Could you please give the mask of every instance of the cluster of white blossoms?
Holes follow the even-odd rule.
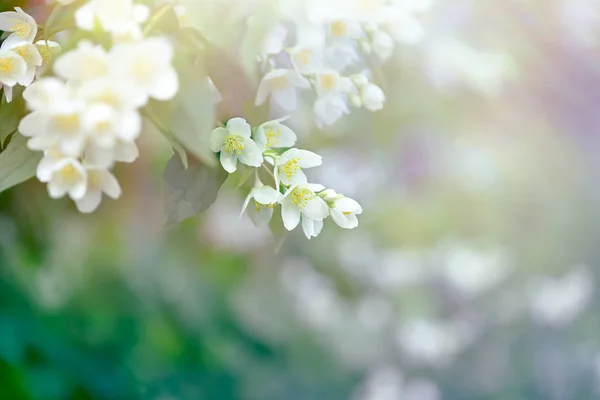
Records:
[[[333,124],[344,115],[349,114],[351,107],[377,111],[383,108],[386,98],[383,90],[369,79],[372,74],[369,68],[373,57],[383,63],[393,54],[396,41],[410,42],[418,39],[420,26],[410,13],[426,10],[432,2],[423,0],[402,0],[371,7],[371,12],[362,14],[358,11],[344,13],[345,8],[352,7],[351,1],[346,5],[337,4],[333,12],[325,5],[311,5],[312,12],[323,9],[321,15],[296,18],[293,24],[276,23],[262,46],[259,57],[264,74],[256,98],[256,105],[260,105],[270,99],[270,104],[287,113],[294,111],[297,105],[297,89],[311,89],[316,94],[313,109],[316,124],[319,128]],[[414,37],[408,38],[395,35],[397,28],[393,22],[394,17],[398,23],[403,22],[412,29]],[[293,44],[288,43],[293,36]],[[250,19],[250,25],[255,21]]]
[[[12,101],[14,86],[19,85],[27,87],[34,81],[35,77],[43,73],[55,54],[61,50],[57,42],[43,40],[35,41],[38,30],[36,20],[18,7],[13,11],[0,12],[0,30],[9,34],[0,47],[0,85],[8,102]]]
[[[336,224],[345,229],[352,229],[358,226],[357,215],[362,213],[362,208],[357,202],[319,184],[309,183],[303,170],[322,165],[322,157],[310,151],[293,148],[297,139],[296,134],[288,127],[282,124],[284,118],[266,122],[253,129],[243,118],[233,118],[224,125],[213,130],[211,136],[211,150],[218,154],[223,168],[231,174],[237,170],[238,162],[254,168],[265,167],[274,178],[274,187],[262,183],[258,176],[258,170],[255,170],[255,183],[244,203],[241,214],[247,210],[254,223],[259,226],[268,224],[277,205],[281,205],[281,214],[285,228],[290,231],[296,228],[301,222],[304,233],[308,239],[315,237],[321,232],[324,220],[330,215]],[[248,207],[251,200],[255,206]],[[288,148],[282,152],[275,150]]]
[[[138,157],[138,150],[135,142],[142,130],[142,120],[139,109],[145,105],[149,99],[168,100],[175,96],[179,88],[178,75],[172,65],[174,50],[170,41],[162,37],[142,38],[140,24],[144,18],[138,6],[127,0],[90,0],[75,13],[76,24],[82,29],[92,29],[94,21],[100,22],[102,28],[113,35],[113,44],[110,50],[85,40],[80,41],[76,48],[59,56],[53,65],[54,77],[40,78],[24,91],[23,96],[31,113],[25,116],[19,124],[19,132],[29,138],[27,145],[31,150],[42,151],[44,155],[37,168],[37,178],[47,184],[49,195],[53,198],[68,196],[75,202],[79,211],[87,213],[94,211],[100,204],[103,193],[114,199],[121,195],[120,185],[110,171],[116,162],[132,162]]]

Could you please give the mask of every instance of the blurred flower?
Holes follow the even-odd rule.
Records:
[[[266,74],[262,79],[257,92],[255,104],[259,106],[263,104],[270,95],[272,101],[281,107],[284,111],[292,111],[296,109],[297,104],[296,87],[308,87],[308,82],[294,70],[278,69],[274,69]]]
[[[594,289],[593,276],[586,266],[581,266],[561,277],[554,278],[550,277],[542,277],[533,282],[530,289],[530,308],[533,318],[540,322],[556,326],[564,326],[572,323],[574,319],[578,317],[588,305],[591,300]]]
[[[11,47],[20,43],[33,43],[38,31],[37,23],[34,18],[27,14],[20,7],[15,7],[15,11],[6,11],[0,13],[0,30],[11,33],[3,42],[3,47]]]

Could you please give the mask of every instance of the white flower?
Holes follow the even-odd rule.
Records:
[[[309,239],[318,235],[322,229],[323,221],[329,214],[329,208],[326,202],[314,192],[325,189],[321,184],[304,184],[292,186],[284,195],[282,203],[282,217],[285,228],[290,231],[294,229],[299,223],[302,216],[303,228],[305,234]]]
[[[80,102],[70,100],[61,103],[46,111],[35,111],[29,114],[22,119],[19,125],[19,130],[22,134],[31,138],[28,142],[28,147],[33,150],[46,150],[52,147],[56,147],[59,151],[67,156],[74,157],[80,156],[83,150],[87,139],[82,122],[82,114],[85,109],[85,105]]]
[[[66,86],[63,81],[53,77],[46,77],[48,78],[39,79],[24,90],[23,97],[26,101],[28,108],[33,111],[46,111],[53,107],[58,103],[64,102],[69,96]]]
[[[323,67],[322,62],[320,58],[321,54],[317,48],[308,46],[298,45],[291,50],[290,55],[291,61],[295,69],[301,74],[312,74],[322,69]]]
[[[351,40],[357,40],[363,36],[363,31],[360,25],[357,21],[349,20],[337,20],[332,22],[328,25],[330,38],[335,41],[340,40],[344,41]]]
[[[254,207],[251,206],[248,213],[253,222],[258,226],[264,226],[268,224],[272,217],[274,208],[282,199],[283,195],[275,189],[269,186],[264,185],[257,178],[255,186],[250,192],[246,198],[241,211],[240,218],[246,210],[251,200],[254,200]]]
[[[81,163],[77,160],[73,158],[67,158],[52,160],[47,160],[45,157],[39,164],[45,163],[43,166],[38,166],[38,178],[43,182],[48,182],[48,192],[50,196],[55,199],[63,197],[67,194],[74,200],[80,200],[85,196],[87,185],[87,172]]]
[[[272,101],[279,105],[284,111],[294,111],[297,105],[296,87],[308,87],[309,83],[294,70],[282,69],[275,69],[265,75],[262,80],[257,91],[257,95],[255,103],[258,106],[262,105],[270,95]]]
[[[355,216],[362,213],[362,209],[359,203],[352,199],[346,197],[342,197],[333,201],[333,204],[330,209],[330,213],[335,223],[340,227],[346,229],[355,229],[358,225],[358,218]]]
[[[54,65],[54,72],[59,76],[65,79],[80,82],[86,82],[91,80],[108,76],[110,63],[107,53],[101,45],[95,45],[88,41],[83,40],[78,43],[77,48],[62,55],[57,59]]]
[[[27,64],[23,58],[13,51],[0,49],[0,83],[4,85],[4,87],[13,87],[21,80],[22,80],[27,70]]]
[[[27,14],[20,7],[15,7],[15,11],[0,12],[0,30],[11,33],[2,44],[6,46],[11,46],[21,42],[32,43],[37,33],[38,29],[37,24],[34,18]]]
[[[159,37],[152,37],[139,42],[118,44],[112,48],[110,55],[114,76],[130,82],[132,86],[132,96],[135,101],[145,103],[149,97],[159,100],[171,100],[179,90],[178,74],[172,65],[174,54],[173,46],[169,40]]]
[[[385,95],[381,88],[374,84],[370,83],[360,88],[362,103],[364,107],[371,111],[376,111],[381,110],[386,99]]]
[[[119,139],[126,142],[134,141],[140,135],[142,124],[141,117],[136,110],[120,111],[104,103],[98,103],[87,108],[83,114],[82,119],[82,125],[87,134],[92,142],[99,147],[108,148],[114,147],[116,140]]]
[[[295,145],[297,138],[295,133],[288,127],[281,123],[287,118],[280,119],[269,121],[262,124],[256,129],[254,136],[256,143],[263,152],[271,148],[281,148],[292,147]]]
[[[83,156],[86,164],[100,168],[109,168],[113,166],[115,162],[133,163],[139,156],[139,151],[135,142],[134,141],[126,142],[117,138],[112,147],[103,147],[99,146],[93,141],[87,144]]]
[[[325,71],[316,74],[315,87],[317,94],[322,97],[327,96],[337,95],[349,92],[353,86],[350,79],[345,77],[341,77],[337,71],[333,70]]]
[[[313,110],[316,118],[316,123],[319,128],[321,128],[325,125],[331,125],[344,115],[350,112],[344,99],[338,96],[327,96],[320,98],[315,102]]]
[[[242,118],[233,118],[228,121],[225,128],[221,127],[214,129],[211,134],[211,148],[213,152],[220,152],[220,160],[223,167],[227,172],[232,173],[237,170],[237,162],[238,160],[244,164],[255,167],[259,167],[263,161],[263,156],[258,146],[251,138],[251,126]]]
[[[371,49],[376,56],[383,61],[387,60],[393,54],[394,48],[394,41],[391,35],[386,32],[381,30],[377,30],[377,31],[373,33],[371,45]]]
[[[118,198],[121,194],[121,188],[117,180],[112,173],[105,169],[97,168],[87,168],[87,189],[84,196],[80,199],[76,200],[76,205],[79,211],[83,213],[90,213],[97,209],[101,202],[103,193],[114,199]]]
[[[269,31],[269,32],[264,40],[261,45],[260,54],[263,55],[272,55],[280,53],[283,49],[284,43],[286,39],[287,35],[287,31],[284,27],[279,24],[275,24]],[[254,16],[250,21],[251,24],[255,24],[257,20]]]
[[[276,161],[274,170],[276,181],[277,183],[281,182],[286,185],[305,184],[307,183],[307,178],[303,171],[303,168],[310,168],[320,166],[322,163],[322,157],[310,151],[293,148],[283,153]]]
[[[42,58],[36,46],[30,43],[25,42],[9,43],[5,41],[0,48],[3,50],[10,50],[19,55],[26,63],[26,71],[18,78],[18,84],[25,86],[29,86],[33,81],[35,77],[36,67],[42,66]]]
[[[39,77],[44,74],[49,66],[56,57],[60,53],[61,49],[59,44],[53,41],[39,40],[34,44],[36,47],[42,58],[42,65],[37,68],[36,73],[36,77]]]
[[[133,0],[90,0],[76,11],[75,16],[76,25],[80,28],[86,30],[93,30],[96,21],[99,21],[103,29],[117,37],[125,37],[130,36],[134,38],[139,38],[141,32],[139,28],[139,24],[145,21],[149,15],[149,11],[148,7],[138,4],[133,4]]]

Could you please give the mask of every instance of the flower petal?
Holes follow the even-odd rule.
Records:
[[[263,159],[262,153],[260,149],[252,139],[246,138],[243,142],[244,148],[238,156],[239,160],[244,164],[255,167],[259,167],[262,165]]]
[[[312,219],[317,220],[322,220],[329,215],[329,208],[327,204],[324,200],[317,196],[316,196],[309,200],[306,204],[302,209],[302,213]]]
[[[233,154],[231,154],[223,150],[220,154],[220,161],[223,167],[228,173],[232,173],[236,171],[237,169],[237,156]]]
[[[263,186],[261,187],[252,189],[251,193],[253,198],[259,203],[265,205],[279,202],[281,195],[278,191],[273,188],[269,186]]]
[[[301,213],[297,206],[292,201],[291,197],[286,197],[283,202],[282,207],[282,218],[285,228],[289,231],[293,230],[298,225],[300,221],[300,217]]]
[[[226,125],[227,130],[233,135],[240,136],[246,138],[251,138],[251,128],[245,119],[237,117],[238,118],[233,118],[228,121]]]
[[[227,129],[222,127],[218,127],[213,130],[210,137],[211,149],[215,153],[220,151],[223,147],[225,141],[225,137],[229,134]]]

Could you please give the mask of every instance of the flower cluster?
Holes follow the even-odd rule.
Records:
[[[338,194],[333,189],[326,189],[323,185],[309,183],[303,170],[322,165],[322,157],[310,151],[294,148],[297,138],[295,133],[288,127],[282,124],[284,119],[268,121],[253,129],[243,118],[233,118],[227,122],[225,126],[214,129],[211,135],[211,150],[218,154],[223,168],[231,174],[237,170],[238,162],[254,168],[265,167],[273,177],[274,187],[262,183],[258,176],[258,170],[255,170],[255,183],[244,203],[241,214],[247,210],[256,225],[266,225],[270,221],[276,206],[280,204],[282,218],[285,228],[290,231],[296,228],[301,222],[304,233],[308,239],[315,237],[322,231],[324,219],[330,215],[336,224],[345,229],[352,229],[358,226],[357,215],[362,213],[362,209],[356,201]],[[252,200],[255,206],[248,207]],[[276,151],[287,148],[284,152]]]
[[[49,195],[53,198],[61,198],[68,194],[81,212],[92,212],[99,206],[103,193],[115,199],[122,193],[119,184],[110,171],[116,162],[132,162],[139,156],[135,141],[141,133],[142,121],[139,109],[145,105],[149,99],[168,100],[175,96],[179,88],[178,76],[172,65],[173,47],[170,41],[162,37],[142,38],[139,24],[143,19],[139,7],[129,1],[117,0],[90,0],[75,13],[76,24],[83,29],[91,28],[94,21],[100,22],[102,28],[113,35],[113,44],[109,50],[85,40],[80,41],[75,49],[65,53],[56,59],[53,69],[56,76],[39,79],[24,91],[23,96],[31,113],[25,116],[19,124],[19,132],[29,138],[27,145],[32,150],[45,153],[38,165],[36,175],[40,181],[47,183]]]
[[[386,19],[375,17],[363,20],[333,14],[327,18],[297,21],[290,27],[285,28],[283,22],[274,25],[260,50],[259,58],[264,74],[260,83],[255,103],[260,106],[269,99],[271,105],[276,107],[287,113],[294,111],[297,105],[297,89],[311,89],[316,95],[313,108],[316,123],[319,128],[333,124],[342,116],[350,113],[350,106],[374,111],[382,110],[386,97],[382,89],[368,79],[372,74],[369,68],[371,55],[381,63],[393,55],[395,39],[391,32],[393,25],[388,24]],[[379,15],[383,12],[397,12],[396,8],[385,7],[378,10]],[[293,43],[288,43],[293,35]]]
[[[38,30],[37,24],[34,18],[27,14],[20,8],[16,7],[14,11],[0,12],[0,30],[10,33],[0,47],[0,86],[3,90],[7,101],[12,101],[14,87],[18,84],[27,87],[34,81],[35,77],[43,73],[55,54],[61,50],[57,42],[43,40],[35,41]]]

